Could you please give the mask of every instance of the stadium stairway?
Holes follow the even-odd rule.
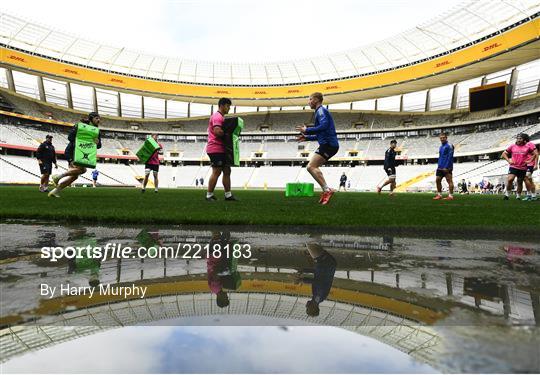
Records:
[[[404,192],[409,187],[429,177],[431,177],[436,173],[432,171],[428,172],[422,173],[398,185],[397,186],[395,190],[397,192]]]

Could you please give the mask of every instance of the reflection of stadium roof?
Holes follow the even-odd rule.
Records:
[[[482,59],[492,57],[538,38],[538,27],[535,18],[540,7],[535,0],[525,0],[520,2],[498,1],[474,1],[470,0],[434,19],[390,38],[344,52],[299,60],[267,63],[235,63],[194,61],[186,58],[155,56],[89,41],[5,14],[0,14],[2,27],[0,42],[2,46],[17,50],[26,51],[35,56],[42,56],[77,65],[130,76],[161,81],[210,86],[247,86],[245,91],[210,90],[210,88],[184,93],[178,88],[168,92],[166,83],[162,82],[159,90],[147,84],[139,90],[167,95],[185,95],[195,97],[202,101],[206,98],[226,95],[240,99],[256,98],[261,99],[305,97],[309,92],[301,90],[283,90],[274,92],[272,86],[313,83],[352,78],[386,72],[432,60],[433,64],[419,68],[410,74],[388,77],[388,82],[378,79],[376,83],[360,82],[324,89],[325,85],[306,89],[319,89],[328,94],[365,90],[428,76],[477,62]],[[443,57],[480,43],[487,39],[493,40],[464,56],[451,58]],[[119,88],[136,88],[127,82],[109,76],[102,83]],[[535,58],[530,51],[513,61],[510,66]],[[77,80],[81,76],[71,76],[48,69],[43,71]],[[496,40],[502,33],[514,29],[517,34]],[[267,86],[267,91],[249,91],[249,86]],[[20,57],[14,56],[11,61],[6,58],[4,63],[15,64]],[[467,73],[477,76],[483,73],[477,68]],[[502,67],[492,62],[491,70]],[[407,89],[411,91],[420,89],[418,85]],[[525,25],[525,29],[517,31],[521,24]]]
[[[331,325],[344,328],[376,339],[412,356],[418,360],[432,364],[440,340],[432,329],[419,326],[414,321],[375,309],[336,302],[329,306],[321,307],[321,315],[315,319],[308,318],[305,312],[305,302],[307,298],[291,295],[280,295],[265,293],[232,293],[229,308],[219,309],[214,302],[215,297],[208,293],[193,293],[164,296],[105,304],[47,317],[47,325],[24,325],[14,326],[0,331],[1,362],[33,350],[37,350],[111,328],[185,317],[217,315],[246,315],[305,321],[315,324]]]

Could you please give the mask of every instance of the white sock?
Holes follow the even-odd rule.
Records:
[[[331,189],[327,186],[329,185],[324,185],[322,188],[324,192],[326,192],[330,190]]]
[[[206,197],[209,198],[213,196],[215,194],[212,192],[207,192]]]
[[[505,191],[504,194],[507,198],[509,195],[508,191]]]
[[[225,198],[230,198],[232,196],[232,192],[230,191],[226,192],[225,193]]]
[[[53,194],[58,194],[60,192],[59,188],[55,188],[50,192]]]
[[[531,193],[531,197],[534,198],[536,198],[536,193]]]

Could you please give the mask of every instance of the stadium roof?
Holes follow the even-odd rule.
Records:
[[[498,1],[480,0],[467,0],[455,8],[429,21],[387,39],[339,53],[296,60],[264,63],[231,63],[215,61],[196,61],[187,57],[157,56],[91,41],[4,13],[0,13],[0,44],[5,48],[27,52],[33,55],[42,56],[71,64],[144,79],[196,85],[235,87],[257,87],[301,85],[362,77],[403,68],[440,57],[475,44],[485,39],[496,37],[517,24],[526,23],[537,17],[540,10],[540,3],[535,0],[502,0]],[[217,91],[212,97],[231,96],[240,99],[281,99],[307,96],[303,91],[293,90],[287,94],[273,94],[265,92],[237,95],[226,90]],[[188,96],[201,99],[196,101],[204,102],[210,95],[188,95],[150,89],[142,91]],[[352,92],[350,88],[331,87],[339,93]],[[447,62],[436,68],[454,68],[458,67]],[[508,47],[500,44],[492,49]],[[531,59],[530,54],[519,61]],[[372,87],[358,87],[358,91]],[[296,104],[289,101],[281,105]],[[537,39],[539,33],[534,23]],[[339,97],[337,101],[350,98]]]

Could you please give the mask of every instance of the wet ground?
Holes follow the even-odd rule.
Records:
[[[477,239],[458,236],[431,238],[427,234],[403,237],[382,232],[351,234],[292,228],[289,232],[273,228],[219,227],[115,227],[3,222],[0,226],[1,240],[0,263],[1,312],[0,317],[0,352],[3,372],[265,372],[325,372],[332,373],[365,372],[419,373],[430,372],[540,372],[540,244],[531,238],[500,240],[483,236]],[[83,252],[79,259],[43,259],[43,251],[59,247],[107,249],[107,259],[93,259]],[[132,248],[120,258],[120,249]],[[140,247],[148,256],[141,260]]]

